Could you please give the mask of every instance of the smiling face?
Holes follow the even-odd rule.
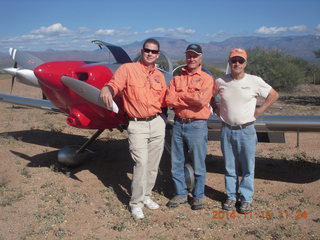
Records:
[[[159,49],[157,44],[147,42],[141,50],[141,59],[143,63],[147,66],[151,66],[151,65],[155,64],[156,60],[159,58],[160,54]]]
[[[190,70],[191,72],[195,70],[201,65],[202,61],[202,54],[198,54],[193,51],[187,51],[186,54],[186,61],[189,72]]]
[[[247,63],[245,59],[239,56],[236,56],[229,59],[229,63],[231,71],[233,78],[242,78],[244,74],[244,70],[247,65]]]

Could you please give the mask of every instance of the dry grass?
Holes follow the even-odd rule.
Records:
[[[94,131],[71,128],[65,124],[65,115],[49,114],[43,111],[25,108],[16,108],[0,103],[1,116],[0,120],[0,152],[1,156],[0,169],[0,240],[22,239],[26,240],[43,239],[155,239],[159,240],[188,239],[320,239],[320,210],[319,179],[320,175],[319,146],[320,135],[316,133],[301,134],[301,148],[295,148],[295,133],[286,133],[287,144],[258,144],[255,191],[253,212],[247,215],[233,214],[221,211],[221,202],[225,200],[223,170],[223,162],[218,142],[210,142],[207,160],[206,208],[199,211],[191,211],[189,203],[176,209],[169,209],[164,205],[173,194],[173,187],[170,175],[170,159],[167,153],[164,154],[157,183],[154,190],[154,199],[162,205],[158,211],[145,210],[146,218],[140,221],[132,219],[128,207],[133,163],[129,157],[126,132],[105,132],[95,143],[93,147],[98,153],[88,161],[76,169],[66,169],[56,164],[57,150],[66,145],[78,145],[84,142]],[[278,103],[288,108],[300,110],[301,105]],[[27,90],[19,85],[15,91],[22,94]],[[317,111],[313,110],[313,114],[320,114],[320,106],[313,106]],[[34,95],[40,94],[33,89],[27,94]],[[8,89],[9,84],[2,88]]]

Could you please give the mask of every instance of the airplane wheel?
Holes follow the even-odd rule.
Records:
[[[194,176],[194,170],[192,166],[188,163],[186,164],[185,165],[185,169],[184,167],[185,175],[185,179],[187,187],[187,189],[191,192],[193,190],[195,181]]]
[[[58,162],[66,166],[73,167],[80,165],[83,162],[91,156],[92,156],[93,152],[86,149],[85,151],[79,152],[79,148],[71,146],[67,146],[63,148],[58,152]]]

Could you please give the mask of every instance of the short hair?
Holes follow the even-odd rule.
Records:
[[[145,48],[145,45],[148,43],[152,43],[156,45],[157,45],[159,51],[160,49],[160,44],[156,39],[150,38],[148,39],[147,39],[144,41],[143,48]]]

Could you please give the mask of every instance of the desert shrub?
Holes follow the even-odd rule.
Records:
[[[284,91],[290,91],[295,87],[300,84],[306,83],[310,83],[315,81],[314,76],[315,78],[314,72],[318,71],[315,66],[313,66],[305,60],[300,58],[294,57],[284,53],[277,50],[267,50],[256,48],[258,49],[254,49],[248,50],[248,65],[246,71],[251,74],[257,75],[261,77],[272,86],[276,89]]]

